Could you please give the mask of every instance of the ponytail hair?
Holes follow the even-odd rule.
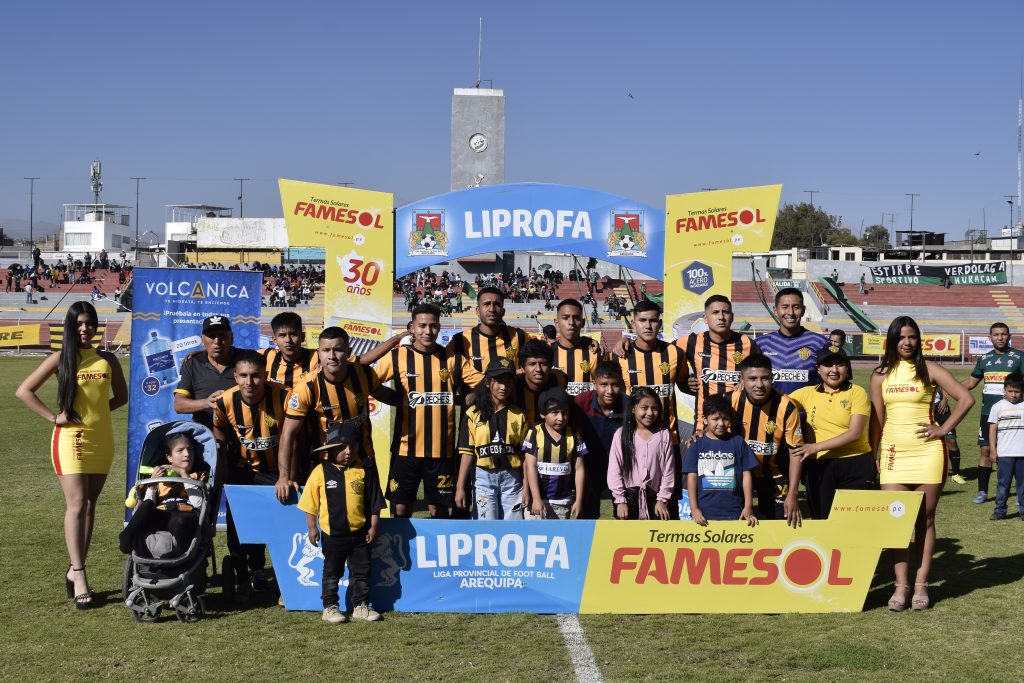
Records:
[[[660,396],[651,388],[644,386],[635,388],[629,399],[624,424],[621,432],[620,443],[622,454],[622,464],[621,469],[624,478],[629,476],[632,472],[635,460],[635,448],[634,437],[637,426],[637,422],[634,411],[635,406],[642,400],[648,398],[655,400],[659,408],[659,421],[657,427],[661,427],[665,418],[663,405]]]
[[[59,355],[58,370],[57,402],[59,411],[65,413],[69,420],[78,420],[81,416],[77,415],[73,409],[78,387],[77,382],[77,374],[79,359],[78,332],[78,317],[83,314],[87,314],[94,328],[98,325],[98,316],[96,310],[90,302],[80,301],[74,303],[70,306],[64,319],[62,348]]]

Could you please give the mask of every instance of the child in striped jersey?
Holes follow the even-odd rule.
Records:
[[[562,389],[555,387],[544,390],[538,401],[542,418],[542,422],[531,429],[523,443],[523,450],[525,454],[525,474],[531,493],[531,506],[525,513],[526,519],[576,519],[581,514],[585,481],[584,458],[587,453],[587,447],[578,434],[569,425],[570,396]]]

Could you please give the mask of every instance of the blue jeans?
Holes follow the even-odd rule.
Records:
[[[995,500],[995,514],[1005,515],[1007,511],[1007,501],[1012,478],[1016,478],[1016,497],[1018,508],[1018,513],[1024,518],[1024,467],[1024,457],[998,457],[997,462],[998,467],[997,476],[997,486]]]
[[[523,520],[523,506],[522,501],[523,485],[521,469],[504,468],[491,470],[477,467],[475,474],[475,507],[474,518],[485,520]]]

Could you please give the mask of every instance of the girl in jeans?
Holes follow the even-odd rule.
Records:
[[[484,374],[484,378],[474,390],[470,398],[470,405],[463,413],[459,442],[460,464],[455,496],[455,507],[466,509],[469,503],[468,489],[471,470],[475,467],[475,478],[473,499],[475,503],[474,518],[488,520],[523,519],[523,509],[530,504],[524,495],[521,447],[529,428],[524,415],[520,409],[509,404],[516,369],[508,358],[501,356],[493,359]]]

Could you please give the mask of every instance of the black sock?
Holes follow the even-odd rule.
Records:
[[[960,474],[960,465],[961,459],[959,450],[948,450],[948,456],[950,463],[951,474],[956,475]]]
[[[985,467],[979,466],[978,471],[978,489],[979,493],[988,493],[989,482],[993,471],[993,467]]]

